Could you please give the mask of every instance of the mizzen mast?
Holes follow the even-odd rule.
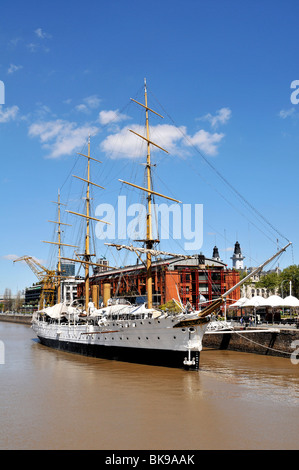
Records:
[[[53,244],[58,245],[58,255],[57,278],[57,302],[60,303],[61,301],[61,273],[62,275],[61,266],[61,247],[64,246],[73,247],[77,248],[77,246],[63,243],[61,241],[61,225],[70,226],[72,225],[61,222],[61,205],[66,205],[60,202],[60,190],[58,190],[58,200],[56,201],[52,201],[53,203],[58,205],[58,219],[59,220],[55,221],[50,220],[49,222],[53,223],[58,224],[58,228],[57,232],[58,234],[58,238],[57,242],[47,241],[42,241],[45,243]]]
[[[153,239],[152,228],[152,198],[153,194],[169,199],[176,202],[181,202],[177,200],[156,192],[152,190],[151,181],[151,145],[152,145],[167,153],[169,152],[150,140],[149,123],[149,111],[162,118],[164,117],[148,107],[148,102],[146,80],[144,82],[144,89],[145,105],[131,98],[132,101],[145,108],[146,120],[146,138],[132,130],[130,131],[147,142],[146,178],[147,184],[146,188],[121,180],[119,181],[147,192],[147,219],[146,240],[138,240],[145,242],[147,250],[146,255],[147,286],[147,292],[148,308],[152,308],[153,304],[152,287],[152,256],[151,251],[155,243],[160,241]]]

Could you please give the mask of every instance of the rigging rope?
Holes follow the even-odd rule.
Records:
[[[266,219],[266,217],[257,210],[230,182],[224,177],[198,148],[193,143],[184,132],[181,127],[177,125],[173,119],[154,95],[150,92],[155,99],[173,124],[186,140],[191,147],[200,155],[205,162],[218,176],[245,204],[249,207],[275,232],[282,238],[289,242],[289,241],[278,229],[274,227],[272,223]]]

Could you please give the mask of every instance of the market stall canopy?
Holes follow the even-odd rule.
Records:
[[[282,306],[285,307],[299,307],[299,299],[291,295],[287,297],[283,299],[282,298],[283,302]]]
[[[244,302],[246,303],[241,306],[243,307],[257,307],[261,306],[263,302],[265,299],[263,297],[256,295],[258,296],[253,296],[251,299],[247,299],[247,302]]]
[[[277,295],[272,295],[267,298],[263,299],[263,300],[259,306],[264,307],[282,307],[284,304],[284,299]]]
[[[243,297],[241,298],[234,303],[229,306],[229,308],[239,308],[243,307],[243,306],[249,299],[247,297]]]

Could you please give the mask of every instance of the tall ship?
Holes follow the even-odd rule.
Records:
[[[193,258],[192,256],[178,255],[155,249],[159,240],[153,238],[152,215],[152,197],[156,196],[177,202],[177,200],[154,191],[152,185],[152,176],[151,147],[155,146],[164,151],[162,147],[150,140],[149,125],[149,114],[153,113],[162,117],[148,106],[147,88],[145,82],[144,93],[144,103],[131,99],[145,110],[146,136],[139,134],[132,130],[136,137],[144,140],[147,146],[146,173],[146,183],[145,187],[121,180],[124,184],[135,187],[146,194],[147,203],[146,226],[146,237],[143,241],[144,247],[110,244],[117,250],[123,249],[133,251],[138,258],[145,255],[146,283],[146,302],[141,305],[134,305],[125,300],[111,298],[109,285],[104,285],[103,305],[97,309],[92,296],[90,282],[90,267],[99,264],[92,261],[93,255],[90,250],[90,225],[93,221],[107,223],[91,215],[90,196],[90,185],[101,186],[90,180],[90,161],[95,159],[90,154],[90,137],[88,141],[88,153],[80,155],[87,159],[87,178],[77,177],[86,184],[86,198],[85,213],[69,212],[75,216],[85,218],[85,242],[84,253],[78,254],[73,258],[62,258],[84,266],[84,304],[61,302],[60,282],[61,278],[61,240],[60,199],[58,199],[58,236],[58,246],[57,295],[58,303],[51,307],[41,308],[33,315],[32,328],[42,344],[60,350],[91,356],[131,362],[183,368],[190,370],[199,370],[199,355],[202,350],[202,340],[214,312],[219,311],[231,292],[240,286],[288,247],[290,243],[276,253],[233,287],[200,311],[196,311],[178,301],[179,311],[175,313],[162,311],[153,304],[152,279],[152,258],[156,256],[172,256]]]

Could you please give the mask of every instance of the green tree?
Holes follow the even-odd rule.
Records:
[[[290,289],[289,280],[292,284],[292,295],[299,298],[299,265],[291,265],[283,270],[279,275],[275,272],[268,273],[260,278],[260,281],[256,282],[256,287],[261,288],[266,288],[274,292],[275,288],[279,289],[279,295],[285,297],[289,295]]]
[[[4,292],[3,298],[5,305],[5,310],[11,311],[10,310],[12,309],[12,305],[13,303],[11,289],[7,288],[6,288]]]
[[[280,275],[280,286],[282,290],[283,294],[284,297],[288,295],[289,295],[289,287],[290,289],[289,282],[286,281],[291,281],[292,285],[292,295],[298,298],[299,298],[299,265],[291,265],[283,270]],[[280,294],[281,296],[281,292],[280,290]]]
[[[279,287],[281,282],[280,279],[281,274],[277,274],[276,272],[271,272],[267,274],[262,276],[261,276],[260,280],[256,283],[256,287],[259,288],[265,288],[273,292],[275,291],[275,289]]]

